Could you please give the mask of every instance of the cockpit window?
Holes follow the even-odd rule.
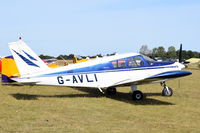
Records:
[[[137,64],[133,57],[132,57],[128,59],[128,66],[131,67],[137,67]]]
[[[137,67],[144,66],[144,62],[143,61],[140,57],[136,56],[137,57],[132,57],[128,58],[128,66],[131,67]]]
[[[152,64],[156,61],[154,60],[153,59],[148,57],[144,55],[142,55],[145,60],[146,60],[149,65],[154,65]]]

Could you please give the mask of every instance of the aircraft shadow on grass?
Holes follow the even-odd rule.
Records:
[[[71,98],[82,97],[95,98],[106,97],[111,99],[116,100],[127,103],[137,105],[175,105],[175,104],[168,102],[163,101],[156,99],[149,98],[149,96],[161,96],[161,94],[159,93],[145,93],[145,98],[143,100],[139,101],[132,101],[132,99],[129,93],[117,92],[117,94],[112,96],[105,94],[106,95],[99,93],[96,89],[86,88],[74,88],[77,90],[88,93],[86,94],[72,94],[54,95],[48,95],[30,94],[25,94],[21,93],[9,94],[12,96],[16,99],[19,100],[38,100],[38,98]]]

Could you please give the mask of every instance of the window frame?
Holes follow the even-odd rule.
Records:
[[[127,68],[127,61],[126,61],[126,58],[122,58],[122,59],[114,60],[114,61],[111,61],[111,63],[114,69],[124,69],[124,68]],[[123,60],[123,63],[122,63],[119,65],[119,62]],[[122,65],[123,64],[123,65]]]
[[[134,56],[130,57],[127,57],[127,67],[132,68],[138,67],[142,67],[146,66],[146,63],[144,59],[142,58],[144,57],[138,56]],[[129,60],[132,58],[134,61],[136,66],[130,66],[129,64]],[[140,62],[139,64],[136,60],[137,57],[140,61]],[[141,64],[142,61],[142,66]]]

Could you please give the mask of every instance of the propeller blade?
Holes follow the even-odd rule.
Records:
[[[183,62],[182,61],[182,44],[180,44],[179,57],[179,63]]]

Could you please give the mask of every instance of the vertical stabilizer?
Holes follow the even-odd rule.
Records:
[[[14,77],[19,77],[20,75],[15,62],[12,56],[8,56],[3,58],[2,59],[2,74],[1,72],[2,78],[2,82],[5,83],[9,83],[14,81],[10,79]]]
[[[44,71],[45,70],[49,69],[47,65],[29,48],[24,41],[20,40],[19,41],[10,43],[8,44],[11,52],[13,56],[18,69],[21,76],[26,76],[40,72]]]

